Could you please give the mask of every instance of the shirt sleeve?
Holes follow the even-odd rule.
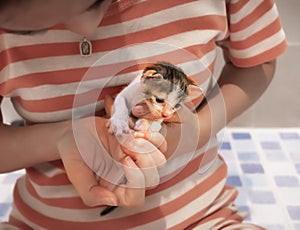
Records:
[[[274,59],[285,51],[287,47],[286,37],[280,22],[278,11],[274,0],[231,0],[227,2],[228,32],[226,39],[219,43],[220,45],[225,51],[233,64],[239,67],[251,67]]]

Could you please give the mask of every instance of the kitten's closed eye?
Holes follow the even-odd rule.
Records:
[[[165,99],[156,97],[155,99],[157,103],[164,103],[165,101]]]

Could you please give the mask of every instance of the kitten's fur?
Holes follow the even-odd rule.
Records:
[[[191,92],[196,92],[190,88],[199,88],[193,82],[189,80],[185,73],[179,68],[167,62],[159,62],[149,66],[144,69],[142,75],[138,80],[131,83],[118,94],[115,100],[114,105],[113,114],[110,120],[109,129],[110,132],[118,135],[129,132],[129,127],[128,123],[129,119],[129,115],[132,108],[134,106],[138,103],[145,101],[151,111],[160,122],[165,118],[171,117],[175,111],[179,109],[186,98],[191,96]],[[136,122],[134,129],[139,130],[144,130],[149,128],[150,124],[145,119],[141,119]],[[195,90],[199,93],[199,90]]]

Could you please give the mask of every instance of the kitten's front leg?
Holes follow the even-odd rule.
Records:
[[[119,94],[116,98],[114,104],[114,109],[112,117],[110,118],[109,127],[109,131],[110,133],[114,133],[116,135],[121,135],[124,133],[128,133],[129,131],[128,118],[129,120],[129,111],[127,107],[125,98],[121,95]]]

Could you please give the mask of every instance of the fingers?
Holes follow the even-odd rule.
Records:
[[[133,134],[135,138],[143,138],[149,141],[154,145],[163,153],[167,151],[167,143],[165,138],[161,133],[157,132],[151,132],[147,130],[148,131],[137,131]]]
[[[145,183],[146,187],[153,187],[158,185],[160,180],[159,174],[157,168],[157,167],[165,164],[166,160],[165,156],[159,151],[159,149],[150,142],[142,138],[134,139],[127,142],[121,147],[124,153],[129,156],[133,159],[135,163],[140,169],[142,171],[145,178]]]
[[[74,186],[76,190],[79,194],[84,203],[88,206],[92,207],[102,205],[108,205],[113,206],[117,205],[117,198],[112,192],[105,188],[98,185],[98,183],[94,174],[82,160],[78,159],[63,159],[64,165],[67,172],[68,177],[70,181]]]
[[[70,181],[81,198],[84,203],[88,206],[111,205],[117,205],[117,198],[113,193],[104,187],[100,187],[93,171],[93,165],[97,165],[99,169],[101,165],[105,167],[105,162],[101,159],[104,159],[103,155],[99,154],[97,158],[93,158],[96,146],[94,142],[95,138],[90,130],[85,127],[91,127],[93,120],[87,118],[73,123],[74,126],[80,130],[80,132],[74,132],[74,130],[67,131],[60,139],[57,144],[57,148],[61,157],[66,172]],[[104,152],[102,148],[100,152]],[[103,125],[105,120],[103,118]]]
[[[103,131],[105,127],[106,120],[98,117],[97,130],[103,136],[99,136],[103,145],[112,153],[113,158],[110,156],[107,158],[103,151],[102,146],[100,152],[98,148],[98,144],[93,143],[95,138],[94,135],[93,130],[84,130],[83,128],[90,127],[89,122],[85,122],[78,124],[82,128],[79,136],[76,136],[76,143],[75,141],[73,132],[67,133],[70,135],[66,135],[58,146],[59,151],[69,179],[85,204],[92,207],[102,205],[115,206],[119,205],[129,207],[142,205],[145,197],[145,186],[146,182],[144,174],[137,164],[134,163],[130,157],[125,158],[123,165],[127,181],[126,186],[117,186],[116,190],[110,190],[109,187],[102,186],[106,178],[96,178],[94,171],[100,174],[101,176],[106,175],[109,170],[115,170],[111,165],[113,159],[117,159],[123,161],[124,157],[124,153],[120,150],[120,146],[115,139],[114,135],[104,135]],[[151,157],[148,156],[144,163],[141,163],[142,160],[137,160],[142,167],[152,167],[153,163]],[[152,173],[155,178],[158,178],[156,168],[150,173],[145,173],[149,179]],[[98,153],[97,155],[93,155],[93,153]],[[147,142],[151,144],[148,140]]]
[[[123,163],[125,174],[127,181],[126,186],[119,186],[115,191],[115,193],[118,198],[119,204],[117,205],[121,206],[130,207],[135,207],[140,206],[144,203],[145,195],[145,180],[144,175],[142,172],[132,159],[128,156],[124,159]]]

